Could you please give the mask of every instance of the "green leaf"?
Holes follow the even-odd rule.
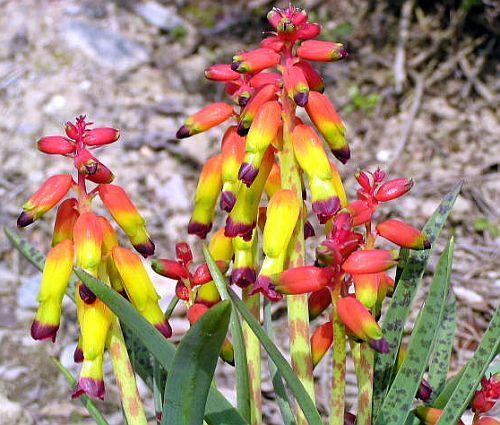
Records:
[[[443,425],[456,423],[468,406],[475,390],[478,386],[488,367],[500,348],[500,309],[497,308],[488,328],[485,333],[479,346],[473,356],[466,365],[464,371],[450,397],[438,422],[438,425]]]
[[[448,302],[445,308],[439,331],[430,362],[428,377],[428,381],[432,389],[432,395],[434,396],[440,393],[445,385],[449,369],[456,327],[456,300],[452,291],[449,295]]]
[[[249,421],[251,417],[250,408],[250,389],[248,365],[242,327],[237,311],[233,309],[231,315],[230,328],[234,352],[236,379],[237,407],[242,417]],[[219,272],[215,278],[209,265],[210,271],[222,299],[230,301],[230,297],[226,287],[226,283],[224,278],[218,267]]]
[[[264,348],[275,364],[288,385],[297,402],[302,410],[309,425],[322,425],[322,420],[313,402],[301,382],[297,377],[292,369],[279,350],[269,338],[259,323],[241,300],[231,288],[224,284],[234,306],[248,324],[261,343]],[[226,281],[206,247],[203,250],[205,259],[215,282],[219,281],[219,285]]]
[[[227,333],[231,314],[231,301],[222,301],[203,314],[182,338],[172,363],[165,390],[162,425],[172,424],[185,425],[202,425],[206,401],[211,385],[221,347]]]
[[[293,412],[285,387],[283,383],[282,377],[272,359],[268,356],[269,369],[278,405],[283,421],[283,425],[295,425],[296,421]],[[274,332],[272,327],[271,312],[271,302],[264,298],[264,328],[268,336],[272,340],[274,340]]]
[[[439,325],[442,319],[448,293],[453,255],[453,238],[440,258],[436,270],[425,304],[417,320],[411,336],[406,356],[381,407],[375,423],[377,425],[398,425],[405,421],[409,413],[429,360],[430,354],[439,330]]]
[[[75,267],[75,272],[85,285],[97,296],[118,316],[120,320],[128,329],[158,361],[166,371],[171,370],[171,366],[175,355],[176,350],[173,344],[164,338],[156,328],[155,328],[138,313],[131,304],[115,291],[90,275],[81,269]],[[237,411],[217,389],[212,385],[205,409],[205,421],[210,425],[246,425],[247,423]]]
[[[83,394],[78,398],[98,425],[108,425],[107,421],[98,409],[90,398],[87,395]],[[68,383],[73,389],[76,385],[77,381],[72,375],[70,371],[61,364],[59,360],[55,358],[51,358],[51,359],[55,365],[63,375]]]
[[[406,265],[399,279],[388,309],[385,315],[382,327],[385,339],[389,342],[389,352],[384,354],[377,354],[375,362],[374,383],[374,412],[377,412],[387,392],[395,364],[404,329],[404,325],[410,312],[415,295],[424,273],[429,257],[434,249],[419,251],[411,251],[406,260]],[[423,229],[429,240],[433,245],[440,233],[449,215],[462,186],[461,181],[444,197],[441,203]]]
[[[438,409],[443,410],[452,394],[459,382],[465,370],[464,366],[456,375],[449,379],[447,381],[443,389],[431,404],[431,406]]]

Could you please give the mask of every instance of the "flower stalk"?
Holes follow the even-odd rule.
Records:
[[[333,312],[332,310],[333,320],[333,336],[334,334],[333,345],[332,374],[332,385],[330,397],[330,425],[344,425],[345,395],[346,355],[346,334],[345,327],[338,314],[336,301],[340,296],[340,287],[335,287],[331,293]]]

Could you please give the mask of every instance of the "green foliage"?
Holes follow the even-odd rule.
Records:
[[[477,217],[474,221],[474,229],[478,232],[485,232],[489,233],[492,238],[496,238],[500,237],[500,226],[497,225],[489,220],[485,217]]]
[[[344,108],[343,111],[348,114],[356,111],[360,111],[370,115],[373,113],[376,107],[380,100],[380,96],[377,94],[373,94],[363,95],[359,87],[355,86],[351,86],[349,89],[348,94],[350,101]]]

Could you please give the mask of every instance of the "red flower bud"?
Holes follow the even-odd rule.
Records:
[[[193,115],[189,116],[184,123],[179,129],[176,134],[176,137],[180,139],[189,137],[207,130],[220,124],[230,118],[234,112],[231,105],[221,102],[209,104]]]
[[[325,41],[311,40],[306,40],[297,48],[297,55],[303,59],[317,61],[323,61],[327,62],[341,60],[349,55],[342,44]]]
[[[281,10],[274,6],[272,10],[268,12],[267,17],[268,20],[271,25],[276,29],[283,17]]]
[[[284,42],[280,37],[276,36],[269,36],[271,37],[264,38],[260,43],[260,47],[263,48],[267,48],[275,51],[276,52],[281,52],[284,46]]]
[[[295,103],[299,106],[303,107],[307,104],[308,100],[309,93],[309,89],[306,78],[301,68],[296,66],[286,66],[284,74],[284,82],[285,86],[288,96],[292,98]]]
[[[188,267],[191,262],[192,262],[193,258],[192,252],[190,247],[188,243],[184,242],[178,242],[176,245],[176,257],[183,263],[185,267]]]
[[[37,148],[42,152],[48,154],[55,154],[66,155],[75,152],[76,147],[75,144],[66,138],[61,136],[46,136],[37,141]]]
[[[321,27],[320,25],[316,23],[312,23],[308,22],[303,25],[300,30],[296,32],[297,39],[302,40],[306,40],[317,37],[321,32]],[[331,60],[335,60],[337,59],[333,59]]]
[[[187,312],[187,317],[189,322],[191,326],[207,311],[208,311],[209,307],[204,304],[199,303],[195,303],[190,307],[189,308]]]
[[[335,273],[332,268],[328,267],[303,266],[301,267],[291,268],[281,273],[275,283],[276,289],[280,292],[289,295],[294,295],[307,293],[317,291],[325,287],[325,286],[333,284]]]
[[[268,48],[260,48],[253,50],[240,53],[233,56],[232,70],[242,73],[255,73],[271,67],[273,67],[280,63],[281,59],[281,56],[273,50]]]
[[[333,340],[333,326],[332,322],[328,322],[319,326],[315,331],[311,337],[310,341],[311,349],[311,354],[313,367],[314,369],[327,352],[332,344]]]
[[[279,85],[282,78],[281,74],[273,72],[260,72],[251,78],[249,81],[250,86],[256,89],[260,88],[266,85]]]
[[[65,125],[65,131],[67,135],[70,139],[77,140],[77,139],[79,136],[79,132],[76,126],[72,123],[68,121]]]
[[[240,78],[240,74],[236,72],[231,69],[231,64],[216,64],[218,65],[213,65],[205,70],[205,75],[207,79],[215,81],[222,81],[235,80]]]
[[[377,233],[384,238],[402,247],[418,250],[428,249],[432,246],[423,232],[399,220],[392,219],[381,223],[376,226]]]
[[[413,180],[404,178],[397,178],[386,182],[382,184],[375,195],[375,197],[378,201],[383,202],[389,201],[400,197],[407,193],[411,189],[413,185]]]
[[[157,273],[168,278],[177,280],[181,279],[185,279],[189,278],[189,272],[183,264],[178,261],[166,259],[154,259],[151,265],[152,269]]]
[[[475,392],[472,400],[470,405],[472,409],[475,413],[485,413],[491,410],[494,406],[500,397],[500,382],[494,375],[490,379],[484,378],[481,381],[481,388]]]
[[[352,253],[342,265],[342,269],[346,272],[352,274],[379,273],[396,266],[399,254],[398,250],[368,249],[370,250],[359,250]]]
[[[370,221],[374,212],[374,207],[370,206],[364,201],[360,200],[356,200],[351,203],[345,207],[345,211],[346,209],[352,217],[354,227],[357,226],[362,225]]]
[[[87,149],[81,149],[75,157],[74,163],[76,168],[80,173],[85,174],[86,178],[91,181],[98,184],[105,184],[110,183],[114,180],[114,176],[110,170],[90,153]]]
[[[175,292],[177,297],[185,301],[189,301],[190,297],[190,294],[188,289],[184,284],[182,281],[178,281],[176,285]]]
[[[294,65],[300,68],[303,72],[310,90],[319,92],[323,94],[324,88],[324,82],[318,71],[307,61],[299,61]]]
[[[84,144],[91,146],[99,146],[109,144],[117,141],[120,136],[119,130],[112,128],[108,128],[104,127],[102,128],[97,128],[86,131],[84,137]]]
[[[191,281],[193,285],[202,285],[209,282],[213,280],[209,269],[207,264],[203,262],[196,270],[192,277]],[[220,260],[215,262],[222,274],[226,273],[229,267],[229,262]]]
[[[313,320],[321,314],[331,303],[331,296],[330,289],[326,287],[322,288],[317,291],[312,292],[308,300],[309,320]]]

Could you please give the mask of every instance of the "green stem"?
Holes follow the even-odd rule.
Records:
[[[373,388],[374,352],[367,342],[360,344],[360,366],[358,386],[358,404],[357,423],[359,425],[371,425],[372,421]]]
[[[250,405],[251,425],[258,425],[262,423],[262,405],[261,382],[261,357],[260,344],[258,339],[245,320],[242,326],[246,352],[246,358],[248,367],[250,398]],[[260,322],[260,298],[259,294],[249,296],[249,290],[248,288],[243,291],[243,301],[256,319]]]
[[[333,344],[332,385],[330,403],[330,425],[344,425],[345,398],[345,385],[346,363],[346,337],[345,326],[338,315],[336,305],[336,301],[340,296],[340,286],[332,291],[333,319],[333,333],[334,337]]]
[[[288,317],[290,338],[290,351],[293,369],[299,378],[313,401],[315,397],[309,333],[309,319],[307,294],[287,296]],[[298,198],[302,200],[302,184],[297,163],[293,152],[292,133],[294,125],[295,106],[284,91],[281,97],[283,108],[283,146],[279,155],[281,175],[281,185],[283,189],[290,189],[296,192]],[[289,258],[288,267],[294,267],[303,266],[305,262],[305,245],[303,231],[303,218],[301,213],[289,246]],[[306,419],[298,408],[298,423],[307,425]]]
[[[135,377],[133,370],[127,351],[122,332],[118,319],[114,317],[109,333],[109,346],[108,350],[111,360],[116,381],[117,381],[121,401],[127,425],[147,425],[147,421],[142,402],[137,389]]]

